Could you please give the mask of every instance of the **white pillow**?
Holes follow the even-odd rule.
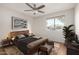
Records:
[[[22,38],[25,37],[25,36],[21,34],[22,35],[17,35],[18,38]]]

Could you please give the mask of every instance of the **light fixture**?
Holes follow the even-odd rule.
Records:
[[[34,10],[33,13],[35,15],[39,12],[36,10]]]

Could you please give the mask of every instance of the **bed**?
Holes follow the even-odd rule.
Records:
[[[27,36],[29,37],[16,38],[13,40],[14,45],[22,52],[26,55],[31,54],[32,54],[38,50],[39,45],[43,43],[49,39],[44,38],[40,39],[33,36]],[[24,30],[26,31],[18,31],[10,32],[10,38],[13,38],[19,35],[29,35],[29,30]]]

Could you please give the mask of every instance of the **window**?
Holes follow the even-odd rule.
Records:
[[[47,28],[51,30],[56,29],[62,29],[62,28],[64,25],[64,16],[56,16],[58,17],[54,17],[47,19],[46,23],[47,21]]]

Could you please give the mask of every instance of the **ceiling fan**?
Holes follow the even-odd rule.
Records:
[[[36,4],[31,5],[28,3],[24,3],[32,9],[30,10],[23,10],[26,11],[32,11],[34,15],[37,13],[44,13],[46,12],[39,10],[45,7],[45,5],[41,5],[37,7]]]

